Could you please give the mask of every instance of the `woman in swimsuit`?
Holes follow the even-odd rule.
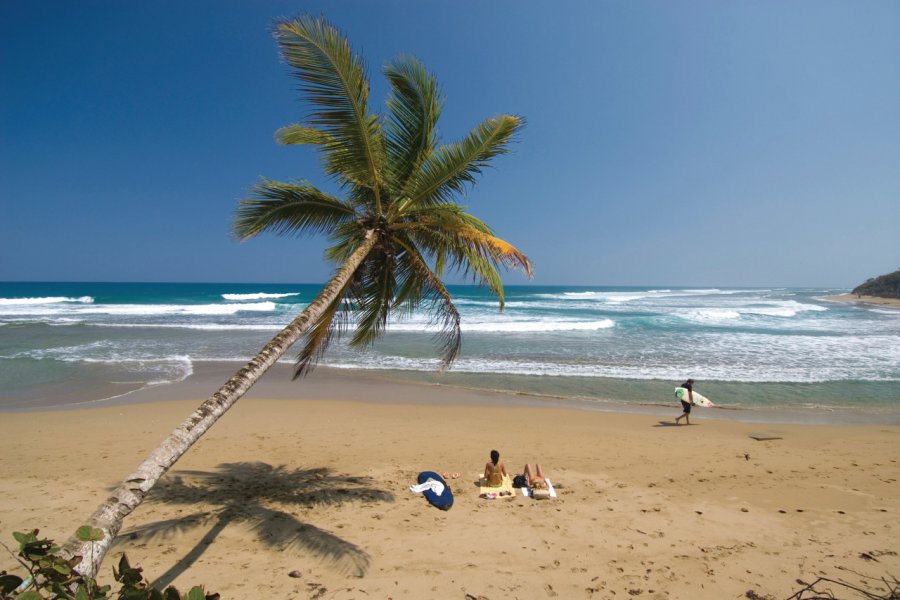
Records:
[[[533,471],[530,464],[526,464],[524,470],[524,475],[527,484],[530,489],[547,489],[546,477],[543,472],[540,464],[536,464]]]
[[[490,454],[491,461],[485,464],[484,478],[489,486],[502,486],[503,478],[507,476],[504,464],[499,460],[500,456],[498,450],[492,450]]]

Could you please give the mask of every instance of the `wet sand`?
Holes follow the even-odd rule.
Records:
[[[900,425],[805,425],[712,419],[696,408],[692,426],[672,426],[677,408],[628,414],[552,406],[536,398],[394,383],[358,374],[324,373],[295,385],[271,372],[189,451],[128,520],[103,569],[107,582],[121,551],[153,579],[185,589],[198,582],[228,598],[708,598],[744,597],[748,590],[782,599],[798,589],[796,581],[825,576],[877,589],[875,578],[899,574]],[[0,441],[0,537],[10,546],[12,531],[36,527],[61,542],[125,475],[212,391],[205,374],[195,379],[129,396],[126,404],[44,412],[3,413],[5,432]],[[556,500],[480,499],[475,482],[492,448],[499,449],[510,472],[519,472],[525,462],[541,462],[557,489]],[[450,511],[439,511],[408,489],[423,469],[461,475],[449,481],[457,501]],[[10,556],[3,557],[0,569],[17,570]],[[759,442],[750,435],[778,438]]]
[[[889,298],[885,298],[874,296],[850,294],[844,294],[840,295],[823,297],[824,300],[849,303],[856,303],[866,305],[876,305],[900,309],[900,299]]]

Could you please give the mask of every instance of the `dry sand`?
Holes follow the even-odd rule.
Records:
[[[874,296],[850,294],[844,294],[833,296],[827,296],[822,299],[833,301],[873,305],[878,305],[883,306],[900,308],[900,299],[878,297]]]
[[[156,582],[186,588],[199,583],[227,598],[664,598],[703,599],[742,598],[749,591],[784,599],[800,587],[795,580],[826,576],[877,589],[870,577],[900,576],[900,426],[765,425],[704,419],[703,409],[695,409],[694,426],[665,426],[680,411],[673,405],[669,418],[516,405],[503,396],[355,379],[333,374],[301,384],[307,392],[301,399],[267,399],[251,391],[184,457],[126,522],[121,536],[104,565],[100,580],[110,582],[111,569],[123,551]],[[202,395],[186,384],[155,392],[171,400],[76,410],[2,414],[4,436],[0,440],[0,540],[12,546],[12,531],[36,527],[61,542],[144,456],[199,404]],[[559,492],[556,500],[479,499],[475,481],[492,448],[498,449],[510,471],[519,471],[525,462],[541,462]],[[408,490],[422,469],[462,474],[451,482],[457,503],[445,513]],[[0,569],[18,570],[12,558],[4,554]],[[756,432],[782,438],[766,442],[749,438]],[[381,402],[359,399],[362,389]],[[300,388],[279,386],[284,396]]]

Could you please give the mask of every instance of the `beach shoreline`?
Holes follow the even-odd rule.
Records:
[[[668,397],[669,383],[660,384],[665,393],[629,401],[610,396],[588,398],[519,390],[461,385],[443,380],[446,376],[439,373],[413,373],[319,367],[302,380],[292,380],[292,365],[280,363],[272,367],[248,392],[248,397],[300,401],[322,397],[339,397],[376,404],[385,403],[498,406],[558,408],[579,411],[624,413],[664,418],[681,409],[676,399]],[[100,397],[89,389],[67,393],[43,402],[10,406],[0,412],[65,410],[138,403],[152,403],[187,397],[205,398],[213,393],[245,363],[198,361],[187,378],[181,381],[142,387],[109,397]],[[776,407],[743,407],[721,406],[709,409],[696,408],[703,418],[753,423],[774,423],[815,425],[868,424],[900,424],[900,407],[889,406],[878,409],[867,407],[786,406]]]
[[[676,407],[673,387],[690,376],[698,382],[698,390],[717,404],[716,418],[825,423],[900,422],[900,354],[896,343],[900,330],[894,309],[824,301],[831,289],[704,289],[567,286],[512,286],[505,311],[498,314],[495,299],[477,286],[454,286],[451,290],[460,306],[465,347],[451,368],[441,372],[428,321],[421,313],[390,323],[382,340],[362,351],[338,339],[310,379],[290,383],[291,353],[257,384],[259,397],[289,397],[324,382],[376,381],[387,395],[415,398],[443,389],[493,394],[487,403],[539,403],[585,410],[665,413]],[[320,291],[317,285],[209,284],[7,284],[0,296],[0,341],[0,412],[49,408],[61,405],[91,405],[100,398],[121,402],[210,395],[261,348]]]
[[[875,296],[851,294],[843,294],[839,295],[825,296],[821,300],[875,306],[900,309],[900,299],[879,297]]]
[[[338,382],[306,379],[304,397],[266,397],[274,388],[261,381],[181,459],[127,522],[101,573],[105,580],[122,551],[153,580],[185,589],[200,582],[225,597],[307,598],[538,597],[592,598],[636,597],[701,600],[743,596],[748,590],[785,598],[804,580],[825,576],[860,582],[856,573],[875,578],[900,573],[896,545],[900,464],[895,454],[900,431],[897,425],[831,425],[765,424],[709,419],[696,409],[692,426],[673,426],[675,410],[664,416],[580,410],[546,405],[498,404],[495,396],[436,387],[397,387],[356,375]],[[159,386],[152,400],[63,411],[4,413],[7,434],[0,441],[0,537],[10,542],[12,532],[34,527],[60,541],[207,395],[188,387]],[[491,448],[499,449],[510,473],[519,473],[524,462],[541,462],[559,494],[556,500],[480,499],[475,483]],[[438,511],[407,489],[424,469],[448,473],[456,502],[449,512]],[[0,569],[17,570],[8,555]]]

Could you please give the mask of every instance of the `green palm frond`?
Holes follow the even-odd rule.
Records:
[[[507,147],[516,132],[523,126],[524,122],[519,116],[504,115],[486,120],[479,125],[461,142],[441,146],[422,164],[419,170],[410,180],[402,194],[409,199],[412,206],[424,203],[449,202],[457,195],[464,193],[466,184],[472,184],[477,176],[492,158],[507,152]]]
[[[403,56],[385,66],[384,72],[392,87],[391,95],[387,101],[389,116],[386,126],[387,150],[390,161],[393,182],[399,191],[405,185],[410,176],[434,149],[436,142],[436,125],[442,109],[442,102],[436,78],[424,68],[418,60],[410,56]]]
[[[376,340],[384,331],[393,302],[397,284],[394,271],[396,266],[394,258],[383,248],[376,247],[358,271],[360,286],[357,293],[353,299],[357,313],[356,323],[357,327],[350,344],[358,347],[367,346]]]
[[[323,19],[304,17],[296,20],[280,22],[276,27],[274,34],[284,60],[292,68],[294,76],[301,81],[301,90],[314,108],[308,118],[310,126],[330,136],[334,140],[325,145],[327,172],[351,182],[371,188],[376,191],[376,204],[380,213],[379,190],[382,184],[384,151],[381,129],[377,117],[368,113],[368,98],[369,88],[362,59],[353,52],[345,37]]]
[[[329,239],[335,243],[324,250],[324,256],[328,261],[339,264],[344,262],[360,245],[364,241],[366,232],[365,224],[357,220],[358,221],[349,221],[340,225],[330,232]]]
[[[398,259],[406,279],[395,297],[395,306],[404,306],[408,312],[412,312],[426,301],[431,302],[430,311],[433,323],[439,327],[439,332],[436,336],[442,355],[442,369],[448,368],[456,358],[461,348],[461,340],[460,315],[453,302],[452,297],[437,274],[430,269],[425,259],[410,241],[395,237],[396,244],[404,250]]]
[[[306,126],[299,124],[292,124],[281,128],[276,131],[274,136],[277,142],[287,145],[327,145],[335,142],[334,138],[327,133],[313,127]]]
[[[400,320],[413,314],[420,303],[424,301],[424,286],[416,266],[411,263],[411,254],[416,251],[414,243],[406,235],[395,235],[392,244],[398,251],[395,263],[395,275],[397,282],[397,289],[391,307],[392,313],[397,314]]]
[[[345,300],[347,287],[345,287],[332,302],[321,317],[308,331],[305,335],[305,343],[296,360],[293,379],[304,376],[312,370],[325,353],[334,337],[339,337],[346,330],[350,320],[350,313]]]
[[[234,235],[242,240],[249,238],[266,231],[281,235],[329,232],[347,222],[355,219],[357,215],[353,208],[340,200],[323,192],[306,182],[284,183],[267,180],[254,187],[254,197],[240,202],[233,225]]]

